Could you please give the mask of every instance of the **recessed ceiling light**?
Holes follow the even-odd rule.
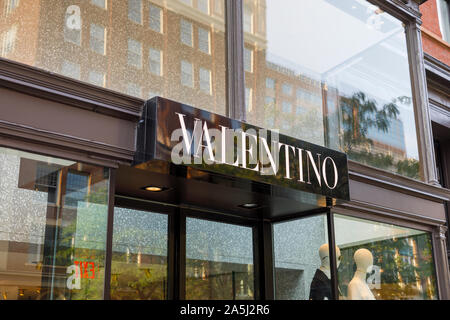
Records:
[[[258,204],[254,203],[246,203],[239,206],[247,209],[253,209],[259,206]]]
[[[155,186],[148,186],[141,188],[147,191],[155,192],[159,192],[165,190],[166,188]]]

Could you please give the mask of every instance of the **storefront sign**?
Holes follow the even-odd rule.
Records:
[[[158,97],[148,101],[144,109],[143,118],[139,124],[136,163],[141,163],[154,159],[168,161],[177,165],[191,166],[203,170],[240,178],[291,188],[341,199],[349,200],[347,158],[343,153],[280,134],[275,130],[267,130],[182,104]]]

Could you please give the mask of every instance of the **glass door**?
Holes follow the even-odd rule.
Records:
[[[232,224],[190,217],[186,217],[186,241],[185,298],[189,300],[215,300],[219,299],[234,300],[253,300],[255,296],[254,287],[255,278],[254,273],[253,236],[253,227]]]
[[[275,299],[280,300],[332,300],[330,262],[328,241],[327,218],[327,214],[321,214],[273,224],[274,257]],[[337,254],[339,260],[339,252]]]

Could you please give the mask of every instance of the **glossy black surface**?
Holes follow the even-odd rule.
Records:
[[[205,121],[209,129],[223,127],[246,130],[252,128],[256,130],[261,128],[159,97],[156,97],[146,102],[138,129],[136,154],[134,164],[134,168],[144,170],[148,173],[133,173],[138,177],[153,176],[162,179],[161,186],[172,189],[158,196],[170,198],[157,200],[160,201],[190,203],[242,215],[252,216],[251,212],[264,212],[264,216],[268,218],[282,217],[326,206],[326,198],[349,200],[347,157],[342,153],[283,135],[279,135],[279,142],[305,150],[310,150],[315,158],[319,153],[322,160],[329,156],[335,161],[338,172],[338,183],[333,190],[326,187],[324,183],[320,186],[311,168],[311,184],[298,182],[298,163],[291,161],[290,170],[292,179],[285,179],[285,169],[284,148],[280,155],[280,166],[277,175],[262,175],[258,172],[226,164],[206,164],[174,165],[171,161],[171,150],[178,141],[171,141],[172,132],[181,127],[176,111],[185,115],[186,128],[193,128],[195,118]],[[259,203],[259,208],[252,210],[238,208],[244,203]],[[307,158],[303,157],[304,179],[307,180]],[[142,179],[141,185],[136,185],[136,190],[153,181]],[[174,200],[173,194],[181,195],[182,199]],[[149,194],[137,191],[139,198]],[[334,177],[328,165],[327,170],[330,177]],[[131,187],[136,178],[130,181],[129,191]]]

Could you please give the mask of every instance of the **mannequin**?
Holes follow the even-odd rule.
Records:
[[[332,299],[331,294],[331,273],[330,268],[329,249],[328,244],[323,244],[319,249],[319,254],[321,265],[316,271],[311,283],[309,300],[328,300]],[[339,249],[336,245],[336,266],[339,267],[341,254]]]
[[[348,300],[376,300],[373,294],[369,288],[366,281],[366,274],[372,271],[373,265],[373,254],[368,250],[363,248],[357,250],[354,255],[354,260],[356,264],[357,269],[353,277],[348,286]]]

